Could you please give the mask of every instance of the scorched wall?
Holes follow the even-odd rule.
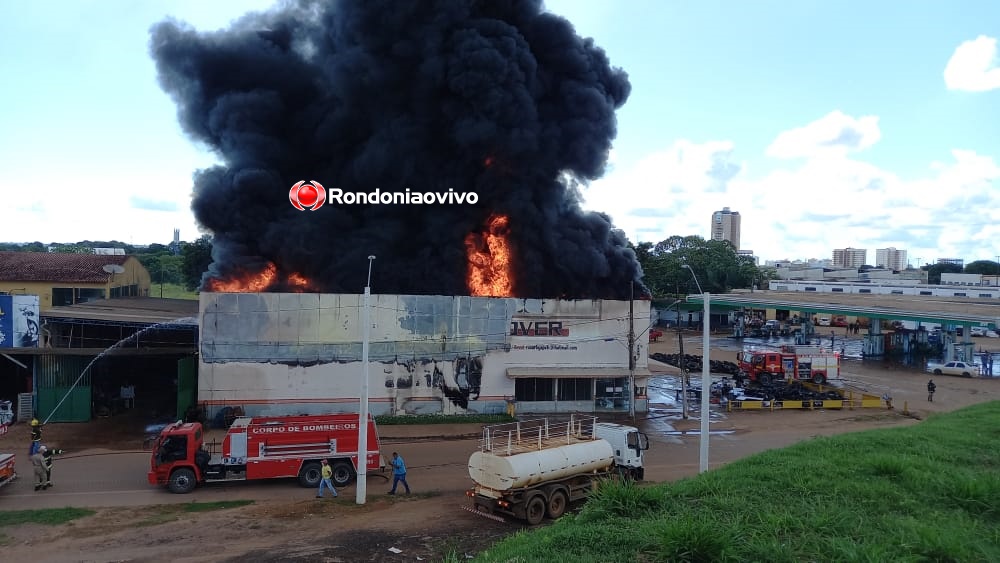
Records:
[[[518,412],[565,412],[628,411],[628,301],[590,300],[558,300],[445,296],[372,295],[370,301],[369,399],[372,414],[504,412],[512,401]],[[225,406],[240,406],[250,415],[304,414],[358,411],[361,390],[363,330],[361,324],[364,295],[344,294],[254,293],[202,293],[200,300],[200,341],[199,402],[206,406],[210,417]],[[644,412],[651,303],[636,299],[634,306],[636,411]]]

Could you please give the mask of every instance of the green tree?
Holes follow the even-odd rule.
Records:
[[[212,243],[210,235],[204,235],[192,243],[183,243],[181,252],[182,264],[181,274],[186,288],[191,291],[198,289],[201,284],[202,277],[212,262]]]
[[[94,252],[92,247],[81,244],[68,244],[56,243],[52,245],[55,252],[60,253],[92,254]]]
[[[941,273],[963,273],[963,268],[959,265],[947,263],[939,263],[921,268],[928,272],[928,284],[941,284]]]
[[[1000,274],[1000,263],[988,260],[978,260],[970,263],[965,266],[965,273],[976,274],[995,275]]]
[[[702,290],[714,293],[724,293],[736,288],[751,288],[755,282],[762,287],[774,274],[772,270],[763,270],[756,265],[750,256],[740,256],[729,241],[706,240],[699,236],[678,236],[674,235],[656,244],[644,243],[634,247],[644,274],[643,280],[656,298],[673,295],[699,292],[699,283]],[[697,283],[692,275],[697,276]]]

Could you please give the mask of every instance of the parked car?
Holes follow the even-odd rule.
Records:
[[[831,326],[832,322],[830,317],[819,317],[818,322],[818,326],[825,326],[823,327]]]
[[[970,328],[970,336],[975,337],[987,337],[996,338],[997,334],[995,331],[991,330],[987,327],[981,326],[974,326]]]
[[[954,361],[929,368],[934,374],[939,375],[945,374],[948,375],[956,375],[966,377],[972,377],[979,374],[978,366],[969,362],[959,361]]]

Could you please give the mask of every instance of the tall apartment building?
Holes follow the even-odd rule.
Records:
[[[723,210],[714,212],[712,216],[711,227],[711,240],[729,240],[737,250],[740,248],[740,213],[733,211],[728,207],[724,207]]]
[[[900,271],[906,269],[907,265],[907,250],[898,250],[892,246],[888,248],[880,249],[876,249],[876,258],[875,267],[890,269],[896,271]]]
[[[851,268],[858,268],[866,264],[867,249],[856,249],[851,247],[843,249],[837,249],[833,250],[832,267]]]

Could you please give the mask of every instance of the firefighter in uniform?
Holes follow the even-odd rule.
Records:
[[[43,455],[44,446],[39,446],[38,450],[30,456],[30,459],[32,464],[35,477],[34,491],[44,490],[44,488],[46,477],[45,466],[44,468],[45,461]]]
[[[45,471],[45,482],[42,488],[46,489],[52,486],[51,478],[51,474],[53,463],[53,455],[63,454],[63,450],[56,448],[49,448],[43,445],[39,448],[43,458]]]
[[[41,445],[42,435],[41,425],[38,419],[32,419],[31,424],[31,445],[29,451],[29,457],[37,453]]]

